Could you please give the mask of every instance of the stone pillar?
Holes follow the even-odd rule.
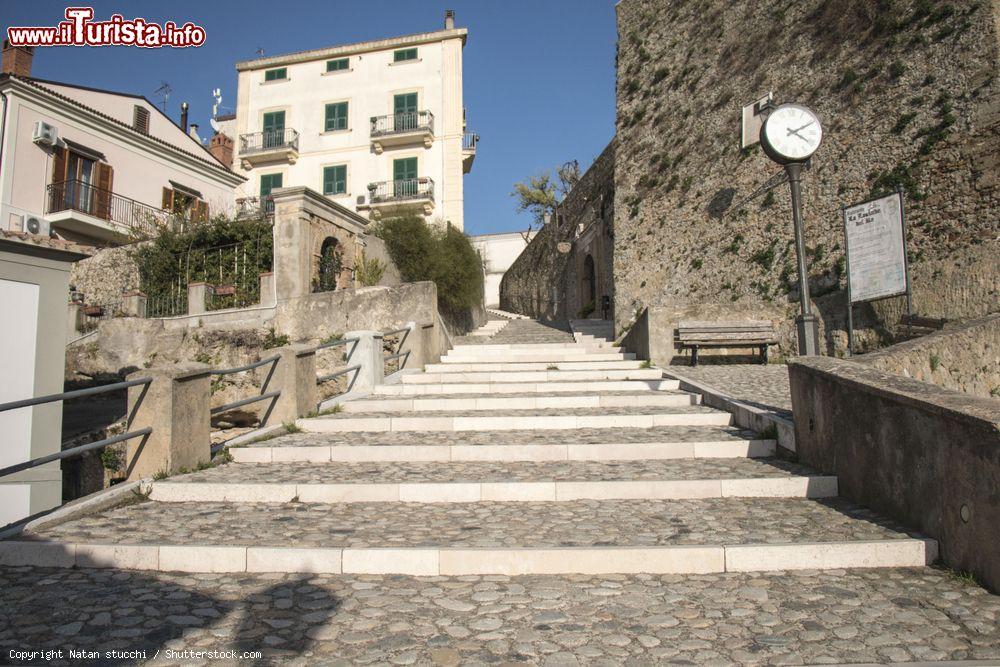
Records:
[[[192,315],[204,314],[206,311],[206,302],[210,285],[204,282],[188,283],[188,305],[187,314]]]
[[[353,352],[346,364],[350,366],[361,364],[352,391],[370,391],[376,386],[384,383],[384,375],[383,340],[382,333],[377,331],[352,331],[345,333],[344,338],[359,338],[358,342],[354,346]]]
[[[129,480],[151,477],[159,473],[175,473],[182,468],[193,470],[200,463],[207,463],[211,460],[210,429],[210,367],[205,364],[186,362],[169,366],[144,369],[128,375],[127,380],[149,377],[153,379],[147,390],[142,384],[128,389],[128,430],[132,431],[146,427],[152,427],[152,433],[145,438],[132,438],[127,445],[127,471]]]
[[[123,311],[126,316],[146,318],[146,311],[147,299],[146,295],[139,291],[126,292],[123,296]]]
[[[83,304],[79,302],[69,302],[67,314],[67,341],[73,340],[79,336],[82,326],[84,318],[82,309]]]
[[[318,398],[318,390],[316,380],[316,366],[315,347],[299,344],[294,344],[267,351],[266,356],[279,355],[279,359],[266,391],[281,390],[281,395],[277,400],[269,417],[267,425],[273,425],[288,422],[292,422],[317,408]],[[267,367],[261,367],[266,372]]]
[[[275,305],[274,275],[272,271],[265,273],[261,273],[259,277],[260,282],[259,293],[259,305],[266,307]]]

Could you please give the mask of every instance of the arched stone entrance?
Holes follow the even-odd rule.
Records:
[[[340,277],[343,270],[343,252],[337,239],[333,237],[327,237],[322,244],[319,257],[318,276],[315,291],[319,292],[326,291],[333,291],[337,289]]]

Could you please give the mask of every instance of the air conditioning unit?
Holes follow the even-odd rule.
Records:
[[[58,132],[56,127],[42,121],[38,121],[34,124],[32,141],[37,144],[42,145],[55,146],[58,141]]]
[[[357,198],[357,205],[364,205],[366,200],[365,195],[358,195]]]
[[[29,216],[25,221],[24,227],[26,232],[35,235],[43,236],[47,237],[50,236],[50,223],[42,218],[34,216]]]

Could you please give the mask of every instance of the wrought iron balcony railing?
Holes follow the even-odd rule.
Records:
[[[462,148],[466,151],[475,151],[480,138],[478,134],[467,132],[463,136]]]
[[[398,202],[410,200],[427,199],[434,200],[434,181],[428,177],[420,177],[422,178],[404,179],[373,183],[368,186],[370,204]]]
[[[245,155],[287,148],[298,151],[299,134],[296,130],[289,128],[279,130],[271,130],[240,135],[240,154]]]
[[[157,227],[166,223],[170,215],[167,211],[145,204],[79,180],[74,179],[51,184],[47,186],[47,215],[69,210],[76,211],[123,226],[132,234],[138,236],[149,236],[155,233]]]
[[[273,197],[269,195],[262,197],[255,196],[236,199],[236,219],[269,218],[273,217],[274,211],[274,204]]]
[[[425,131],[433,133],[434,116],[429,110],[410,112],[375,117],[371,117],[371,137],[379,137],[418,131]]]

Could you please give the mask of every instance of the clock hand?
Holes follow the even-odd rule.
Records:
[[[811,125],[816,121],[809,121],[809,122],[797,128],[793,129],[789,129],[789,133],[798,133],[798,131],[802,130],[810,125]]]
[[[789,129],[788,135],[790,136],[794,134],[796,136],[802,140],[807,143],[809,143],[809,140],[800,134],[799,135],[798,131]]]

